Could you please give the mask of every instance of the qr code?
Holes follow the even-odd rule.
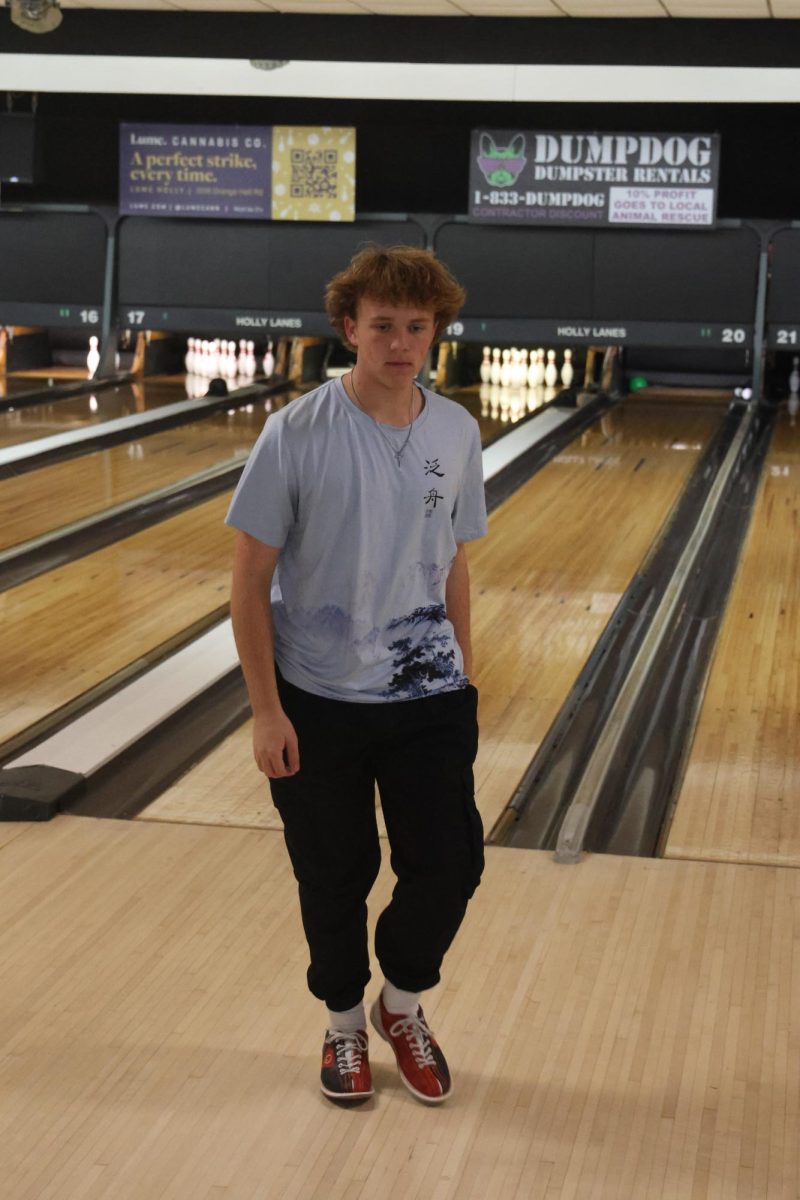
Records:
[[[291,198],[320,198],[337,196],[338,150],[315,150],[293,149],[291,153]]]

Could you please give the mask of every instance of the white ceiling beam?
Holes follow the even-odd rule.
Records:
[[[166,82],[170,94],[220,96],[283,96],[335,99],[370,99],[454,101],[586,102],[743,103],[800,103],[800,68],[629,67],[609,66],[340,62],[292,62],[276,71],[258,71],[246,60],[229,59],[159,58],[89,55],[0,54],[0,77],[6,90],[77,93],[163,94]]]

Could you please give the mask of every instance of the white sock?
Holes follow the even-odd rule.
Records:
[[[420,994],[402,990],[396,987],[386,979],[382,991],[383,1002],[388,1012],[398,1015],[416,1015],[420,1002]]]
[[[327,1010],[328,1014],[328,1028],[334,1030],[345,1033],[355,1032],[359,1030],[365,1030],[367,1026],[363,1001],[352,1008],[344,1011]]]

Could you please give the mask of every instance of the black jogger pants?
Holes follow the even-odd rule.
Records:
[[[472,765],[477,751],[477,691],[473,686],[420,699],[376,704],[332,700],[301,690],[279,677],[280,700],[299,737],[300,771],[294,776],[270,780],[273,799],[284,823],[285,840],[298,883],[303,924],[310,951],[309,989],[332,1010],[341,1011],[359,1004],[370,976],[367,930],[367,898],[377,876],[381,859],[375,809],[375,783],[379,790],[391,851],[391,864],[397,879],[391,900],[377,922],[375,952],[384,974],[396,987],[418,993],[439,983],[441,962],[458,929],[483,870],[483,828],[475,803]]]

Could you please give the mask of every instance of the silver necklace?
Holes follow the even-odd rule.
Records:
[[[354,372],[350,371],[350,381],[353,393],[359,408],[372,419],[379,432],[395,456],[398,468],[401,468],[401,458],[410,441],[413,425],[413,409],[414,387],[412,382],[409,412],[409,425],[408,432],[402,446],[398,449],[390,438],[384,431],[381,425],[365,408],[358,395],[354,381]]]

